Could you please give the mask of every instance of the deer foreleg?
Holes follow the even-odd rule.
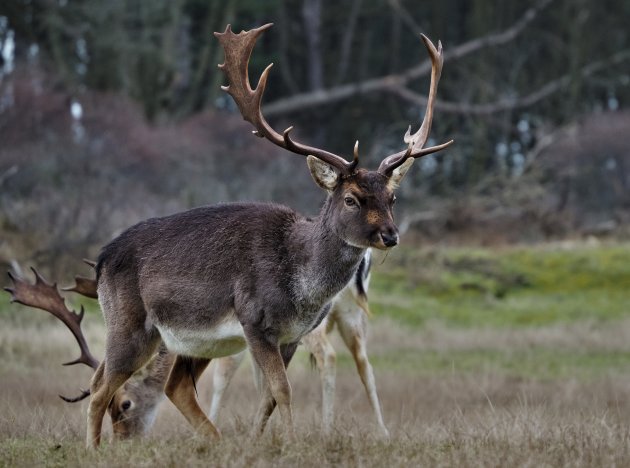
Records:
[[[276,405],[279,407],[283,424],[291,437],[294,433],[293,421],[291,407],[291,387],[286,373],[286,369],[295,351],[297,344],[286,345],[281,347],[268,341],[264,336],[260,336],[255,330],[245,328],[246,335],[252,355],[260,368],[265,378],[265,384],[260,404],[256,416],[254,429],[257,434],[261,434],[264,430],[266,424]]]
[[[134,372],[125,372],[106,374],[105,369],[106,363],[102,362],[97,369],[93,377],[91,385],[91,397],[88,411],[87,426],[88,426],[86,443],[88,448],[93,448],[100,445],[103,419],[107,410],[107,408],[115,393],[128,379]]]

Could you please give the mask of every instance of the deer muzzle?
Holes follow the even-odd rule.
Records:
[[[397,245],[399,240],[399,234],[395,228],[386,228],[380,232],[380,236],[383,243],[385,247],[389,248],[393,247]]]

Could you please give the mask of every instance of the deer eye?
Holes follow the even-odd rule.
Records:
[[[390,202],[391,205],[394,205],[396,201],[396,197],[394,196],[393,196]]]
[[[351,197],[345,197],[344,200],[346,206],[351,207],[356,206],[357,204],[355,199]]]
[[[132,403],[130,400],[126,400],[122,402],[121,407],[122,411],[126,411],[130,409],[132,405]]]

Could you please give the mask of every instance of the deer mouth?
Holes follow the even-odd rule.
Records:
[[[370,247],[375,248],[379,250],[383,250],[383,251],[392,249],[397,244],[389,245],[389,246],[385,244],[381,239],[377,241],[370,244]]]

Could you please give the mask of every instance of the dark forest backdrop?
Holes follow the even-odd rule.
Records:
[[[416,127],[423,117],[430,67],[419,34],[444,42],[445,62],[431,141],[457,140],[448,151],[420,160],[401,188],[398,218],[409,239],[485,242],[532,241],[581,235],[625,235],[630,221],[630,20],[630,2],[623,0],[452,0],[430,1],[376,0],[301,1],[211,0],[94,1],[66,0],[3,0],[0,9],[0,264],[9,262],[65,265],[66,260],[95,255],[101,245],[126,226],[144,218],[222,200],[259,199],[283,202],[311,214],[324,197],[310,180],[304,161],[251,136],[249,125],[242,121],[229,97],[220,91],[222,51],[212,34],[231,22],[235,31],[274,21],[275,25],[260,41],[252,57],[250,75],[254,81],[268,63],[274,62],[263,110],[275,127],[295,126],[300,140],[350,156],[355,139],[359,139],[363,165],[374,168],[382,157],[403,148],[402,137],[409,123]]]

